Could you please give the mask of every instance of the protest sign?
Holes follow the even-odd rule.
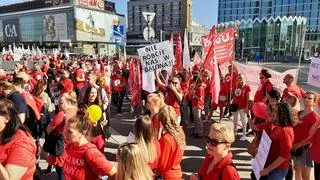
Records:
[[[166,41],[162,42],[150,45],[143,48],[138,49],[138,53],[141,61],[142,67],[144,72],[148,73],[149,72],[153,72],[158,69],[162,69],[173,66],[174,55],[173,52],[172,47],[169,43],[169,41]]]
[[[259,66],[250,66],[235,62],[236,67],[239,73],[244,74],[244,75],[246,79],[246,83],[250,85],[251,91],[249,97],[250,101],[254,99],[254,95],[257,90],[261,85],[259,77],[259,74],[263,67]],[[286,74],[292,74],[296,80],[297,70],[298,69],[291,69],[286,71],[282,73],[266,68],[263,68],[269,70],[269,71],[272,76],[269,81],[273,84],[274,88],[278,89],[282,91],[286,88],[286,86],[283,82],[283,80]]]
[[[313,86],[320,88],[320,59],[318,58],[312,58],[311,61],[309,71],[308,79],[307,83]]]
[[[260,170],[261,172],[264,168],[268,155],[271,145],[272,142],[270,138],[266,132],[264,130],[262,135],[258,149],[258,152],[252,162],[252,168],[255,175],[256,179],[260,179]]]

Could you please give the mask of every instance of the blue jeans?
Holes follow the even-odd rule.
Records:
[[[267,180],[284,180],[287,173],[288,173],[288,169],[287,169],[278,168],[270,172],[267,178]]]
[[[58,176],[58,179],[60,180],[64,180],[63,167],[61,167],[55,166],[56,172]]]

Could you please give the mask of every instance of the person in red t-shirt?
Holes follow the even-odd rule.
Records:
[[[203,123],[201,117],[201,113],[204,108],[204,103],[205,93],[204,88],[205,90],[204,84],[203,84],[201,79],[199,78],[196,82],[195,87],[192,93],[192,111],[194,122],[194,130],[193,135],[197,138],[202,138],[203,136]]]
[[[304,109],[298,113],[299,121],[298,125],[294,128],[295,138],[293,149],[293,151],[299,152],[300,150],[301,154],[297,154],[293,157],[295,174],[295,179],[310,179],[311,170],[313,166],[311,158],[310,149],[310,142],[316,133],[319,126],[319,116],[315,110],[318,95],[314,92],[306,92],[303,98],[304,100]],[[319,154],[319,147],[317,152]]]
[[[204,70],[201,74],[201,78],[205,86],[204,89],[205,95],[204,100],[205,98],[204,112],[205,110],[205,118],[203,122],[205,122],[210,121],[212,116],[213,110],[211,107],[211,81],[209,72],[206,70]]]
[[[60,86],[61,85],[59,89],[60,89],[60,94],[62,94],[70,92],[74,90],[73,82],[72,81],[69,77],[70,76],[70,72],[67,70],[63,70],[62,73],[62,81],[60,82]]]
[[[294,79],[293,75],[289,74],[285,75],[285,76],[283,80],[283,83],[286,84],[287,87],[285,88],[283,92],[282,99],[285,99],[288,95],[289,92],[293,93],[298,99],[299,100],[304,96],[305,92],[304,90],[299,87],[295,84],[294,83]]]
[[[135,127],[135,140],[141,148],[149,165],[151,169],[151,170],[155,170],[157,167],[159,159],[161,153],[160,146],[159,142],[154,135],[152,124],[152,122],[149,116],[141,116],[136,120]]]
[[[270,149],[264,169],[260,173],[261,176],[266,176],[267,179],[284,179],[288,172],[291,156],[291,152],[295,136],[293,128],[297,123],[295,118],[291,107],[288,103],[284,102],[279,102],[281,103],[277,103],[268,116],[269,116],[269,123],[262,123],[254,126],[251,122],[252,129],[256,130],[260,132],[265,130],[269,136],[272,142]]]
[[[162,126],[158,119],[158,114],[159,110],[164,104],[164,97],[162,93],[160,92],[158,93],[152,93],[147,96],[146,106],[147,108],[151,113],[152,122],[153,132],[156,139],[159,139],[162,131]]]
[[[233,104],[236,104],[238,107],[237,112],[236,110],[233,114],[234,120],[234,133],[237,134],[238,118],[240,114],[240,119],[242,123],[242,130],[243,134],[241,138],[239,139],[242,141],[246,141],[247,139],[246,135],[247,125],[247,121],[246,114],[248,114],[248,104],[249,94],[251,90],[249,85],[245,83],[245,78],[244,74],[239,74],[238,79],[238,84],[237,88],[234,92],[233,100]]]
[[[113,104],[117,106],[117,111],[118,113],[122,113],[122,107],[123,101],[126,91],[126,83],[127,81],[124,75],[123,76],[123,71],[120,69],[119,68],[116,72],[116,74],[111,77],[112,95],[112,99]]]
[[[88,134],[91,130],[91,125],[88,113],[84,110],[79,110],[76,115],[67,121],[63,132],[65,138],[66,144],[64,156],[64,162],[63,171],[65,180],[70,180],[74,179],[81,180],[85,180],[89,179],[96,180],[102,178],[106,176],[114,178],[116,173],[116,168],[112,166],[112,165],[98,149],[95,145],[89,142],[88,138]]]
[[[85,72],[84,68],[85,70],[85,65],[84,63],[80,63],[80,68],[77,68],[74,74],[75,81],[75,85],[76,93],[79,94],[79,92],[85,85],[86,76]]]
[[[144,152],[140,146],[136,143],[126,143],[119,146],[117,155],[118,163],[118,171],[116,177],[117,180],[146,180],[150,180],[154,179],[154,175],[150,168],[145,160],[145,155],[143,154]]]
[[[254,102],[265,102],[267,101],[266,97],[267,93],[273,89],[273,86],[269,79],[272,77],[268,70],[266,69],[262,69],[259,75],[260,82],[260,86],[259,87],[255,94],[254,98]]]
[[[76,94],[73,92],[63,94],[60,98],[59,103],[59,109],[60,111],[55,115],[53,119],[50,123],[47,128],[47,133],[49,134],[54,131],[55,132],[61,134],[63,133],[64,126],[68,120],[72,117],[76,115],[77,111],[77,101]],[[57,157],[53,155],[49,154],[48,159],[48,161],[49,165],[47,169],[48,173],[51,171],[51,168],[54,164],[59,179],[63,179],[63,172],[64,160],[63,155]]]
[[[209,134],[207,138],[207,142],[206,147],[208,155],[205,158],[197,174],[193,174],[190,176],[190,180],[199,180],[197,179],[206,180],[240,180],[240,177],[231,158],[232,158],[232,154],[230,150],[232,144],[235,140],[234,134],[231,129],[222,124],[215,123],[211,125]]]
[[[166,104],[173,107],[174,108],[177,115],[177,124],[180,125],[181,121],[181,117],[180,104],[183,99],[183,93],[182,88],[181,88],[179,79],[176,77],[171,77],[168,82],[168,85],[167,85],[161,81],[159,76],[156,72],[156,82],[159,87],[159,88],[164,89],[166,90],[166,94],[165,99]]]
[[[33,180],[33,175],[35,171],[36,157],[36,145],[31,135],[23,128],[18,115],[16,111],[15,106],[10,100],[6,99],[0,99],[0,110],[1,108],[0,117],[0,137],[1,141],[0,146],[0,179],[14,179],[29,180]]]
[[[159,141],[160,145],[160,149],[162,150],[159,160],[158,165],[158,175],[167,180],[178,180],[182,178],[182,174],[181,163],[183,155],[186,145],[185,139],[185,135],[182,128],[175,121],[177,117],[173,107],[166,105],[160,108],[158,115],[159,120],[163,127],[163,132],[161,133],[161,137]]]

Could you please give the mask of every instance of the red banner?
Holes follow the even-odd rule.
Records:
[[[178,32],[176,43],[175,52],[175,57],[176,61],[175,64],[175,68],[180,71],[184,70],[183,69],[182,60],[182,45],[180,32]]]
[[[141,100],[141,92],[142,84],[140,67],[140,63],[137,61],[130,63],[129,79],[129,83],[130,91],[132,96],[131,100],[131,104],[132,106],[136,106],[140,104]]]
[[[230,62],[233,61],[234,55],[234,46],[235,30],[233,29],[229,29],[217,34],[214,40],[214,45],[215,57],[217,60],[218,64],[222,64],[226,62]]]

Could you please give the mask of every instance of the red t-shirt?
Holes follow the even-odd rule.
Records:
[[[238,82],[238,73],[236,72],[235,71],[232,75],[233,76],[232,79],[232,87],[233,91],[237,86]],[[231,75],[230,73],[229,73],[225,75],[225,82],[229,93],[230,90],[231,82]]]
[[[181,85],[181,87],[184,97],[187,97],[189,93],[189,83],[187,82],[182,82]]]
[[[221,160],[208,172],[207,171],[210,164],[213,161],[214,157],[215,156],[207,155],[205,158],[199,170],[198,174],[201,179],[202,180],[218,180],[220,176],[221,176],[223,180],[240,180],[240,177],[237,171],[233,166],[232,166],[228,164],[232,163],[232,154],[233,153],[229,152],[230,153]],[[223,173],[221,170],[223,169],[223,168],[224,167]],[[221,175],[222,172],[222,177]]]
[[[195,95],[198,97],[200,97],[200,99],[193,98],[192,101],[192,107],[195,107],[199,109],[204,109],[204,103],[205,93],[204,88],[203,86],[199,86],[197,87],[196,87],[195,91]]]
[[[212,81],[208,80],[204,82],[205,86],[205,90],[204,88],[205,93],[205,97],[206,99],[211,97],[211,82]]]
[[[320,148],[320,132],[319,128],[317,132],[314,136],[312,143],[311,150],[310,148],[311,159],[315,161],[316,163],[320,163],[320,152],[319,154]],[[320,118],[318,118],[317,120],[319,123],[320,119]]]
[[[254,98],[254,102],[262,102],[264,99],[267,93],[273,89],[273,86],[269,80],[268,81],[262,84],[260,84],[255,94]]]
[[[36,155],[36,146],[34,141],[31,135],[27,133],[22,130],[18,130],[14,138],[9,142],[5,144],[0,144],[0,162],[4,167],[8,164],[19,166],[27,168],[27,170],[23,176],[22,176],[21,180],[33,180],[33,175],[35,171]]]
[[[316,121],[319,116],[315,111],[314,111],[301,118],[299,116],[299,121],[298,125],[294,128],[295,142],[296,143],[298,143],[304,140],[309,137],[309,132],[311,128]]]
[[[49,68],[48,65],[44,64],[42,66],[42,72],[47,73]]]
[[[166,179],[173,179],[171,180],[177,179],[181,179],[182,177],[182,170],[180,165],[182,160],[184,149],[181,149],[175,139],[170,133],[166,132],[166,133],[162,135],[159,141],[160,145],[160,149],[162,150],[161,155],[159,159],[158,168],[160,175]],[[180,129],[180,134],[182,134],[184,143],[185,141],[185,137],[184,133],[182,129]]]
[[[119,86],[122,84],[127,82],[126,78],[124,76],[118,77],[117,75],[113,75],[111,79],[113,83],[112,82],[112,87],[114,91],[120,92],[125,91],[126,87],[125,86],[121,87]]]
[[[179,101],[178,100],[176,96],[173,91],[169,88],[167,86],[166,104],[173,107],[177,115],[177,116],[181,116],[180,107]],[[178,90],[178,93],[183,93],[182,90]]]
[[[85,74],[84,70],[80,68],[78,68],[75,72],[75,77],[76,85],[75,83],[76,89],[80,89],[84,87],[85,83],[85,80],[83,81],[77,81],[76,79],[78,78],[85,79]]]
[[[161,153],[160,144],[158,140],[154,140],[154,142],[156,149],[157,155],[155,160],[151,163],[149,165],[151,169],[152,170],[156,169],[158,166],[159,159],[161,155]]]
[[[265,167],[266,167],[273,163],[278,157],[281,157],[286,160],[281,164],[277,167],[280,168],[289,168],[289,163],[291,156],[291,150],[293,145],[294,139],[294,135],[293,128],[288,126],[288,127],[273,126],[272,130],[268,133],[269,136],[272,141],[270,149],[266,163]]]
[[[67,93],[74,90],[74,88],[73,83],[71,79],[67,78],[68,79],[64,79],[61,83],[61,84],[64,88],[60,91],[60,95],[61,94]]]
[[[76,146],[69,144],[65,147],[64,160],[64,164],[63,168],[65,180],[75,180],[73,179],[81,180],[85,180],[89,179],[92,180],[99,179],[99,176],[109,175],[113,167],[110,163],[105,157],[97,148],[94,144],[88,143],[81,146]]]
[[[40,71],[36,71],[32,74],[34,75],[32,76],[34,80],[38,81],[39,80],[43,80],[44,74],[44,73]]]
[[[245,109],[246,107],[246,103],[247,103],[246,101],[247,95],[251,90],[249,85],[245,84],[244,86],[240,87],[239,87],[236,89],[234,94],[235,94],[233,98],[233,103],[237,104],[239,107],[239,109]]]
[[[282,98],[285,99],[288,97],[288,93],[290,92],[294,94],[297,98],[298,99],[300,99],[305,93],[305,91],[296,85],[294,84],[292,84],[292,85],[284,89]]]
[[[154,132],[159,132],[159,129],[163,127],[162,126],[161,122],[159,122],[158,118],[158,114],[154,114],[156,115],[153,115],[152,120],[152,125]],[[158,134],[155,135],[158,136]]]

